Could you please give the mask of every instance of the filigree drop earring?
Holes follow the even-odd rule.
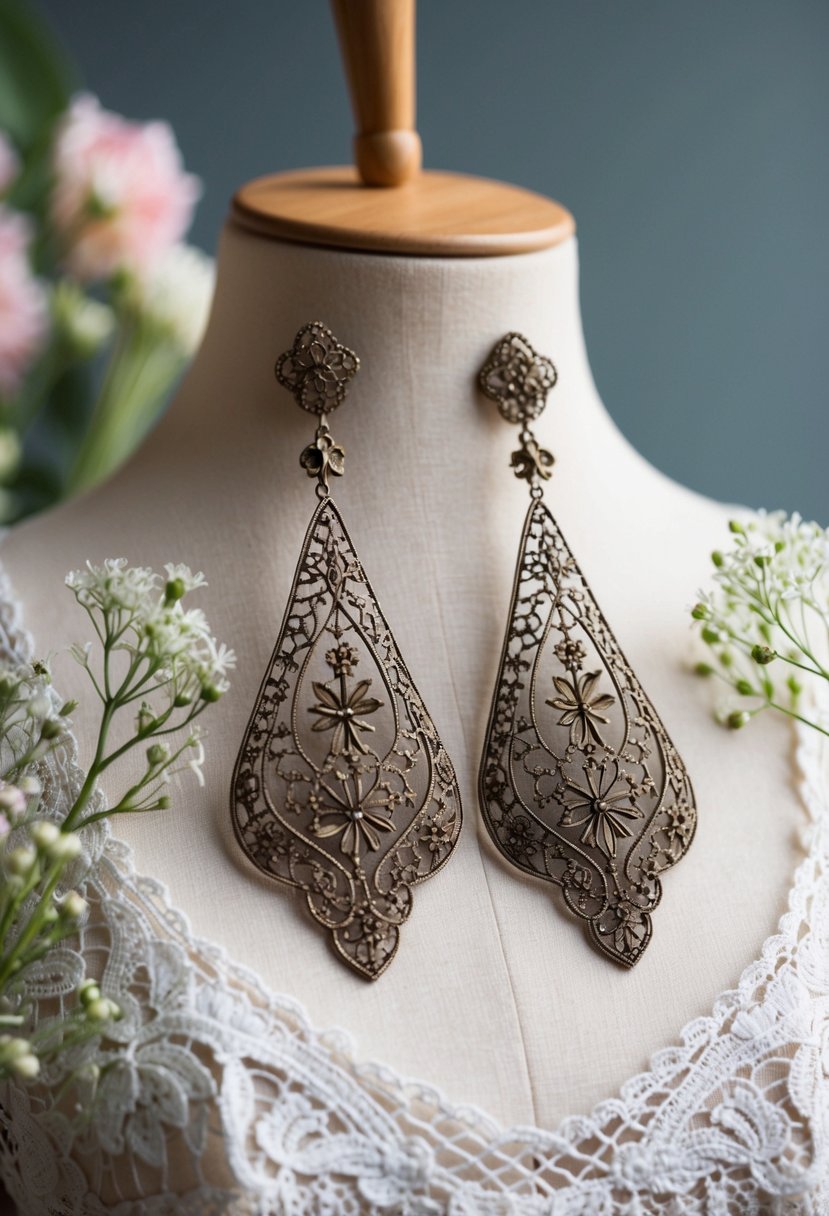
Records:
[[[316,321],[301,328],[292,347],[276,363],[276,377],[302,408],[319,417],[315,438],[302,452],[299,463],[315,482],[319,503],[308,526],[276,646],[264,677],[236,763],[230,798],[236,838],[249,859],[267,876],[302,890],[312,917],[327,930],[340,957],[363,976],[373,980],[388,967],[398,948],[400,928],[412,910],[412,886],[434,875],[450,857],[461,830],[461,803],[453,766],[409,674],[330,493],[329,478],[344,473],[344,450],[332,437],[326,417],[342,403],[360,360]]]
[[[677,862],[690,846],[697,821],[689,777],[660,720],[615,639],[543,498],[542,483],[551,477],[554,457],[538,444],[529,426],[540,414],[557,379],[556,368],[520,334],[510,333],[497,343],[479,375],[480,388],[496,404],[505,419],[520,426],[520,446],[510,460],[516,476],[528,482],[531,500],[521,539],[510,612],[480,770],[480,797],[485,822],[495,844],[511,863],[528,874],[558,885],[569,908],[587,922],[592,940],[607,955],[627,967],[637,963],[652,936],[651,914],[661,897],[660,873]]]

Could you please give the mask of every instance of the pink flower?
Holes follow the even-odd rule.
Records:
[[[14,148],[5,135],[0,130],[0,196],[5,195],[19,173],[20,164],[18,156]]]
[[[11,397],[17,391],[34,357],[39,350],[47,333],[48,323],[47,297],[44,288],[32,275],[27,254],[31,228],[25,218],[0,205],[0,396]]]
[[[138,124],[101,109],[97,99],[88,94],[75,97],[59,129],[53,157],[56,180],[52,203],[52,216],[65,244],[67,266],[77,277],[88,281],[107,277],[120,269],[142,272],[180,239],[188,227],[201,189],[198,179],[184,172],[180,154],[170,125],[160,122]]]

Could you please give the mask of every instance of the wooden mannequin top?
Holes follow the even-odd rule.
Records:
[[[232,219],[246,229],[274,238],[342,248],[446,257],[508,255],[551,247],[573,235],[576,228],[571,214],[556,202],[529,191],[495,181],[453,173],[423,172],[404,185],[389,190],[364,188],[355,169],[336,167],[284,173],[257,179],[241,188],[233,200]]]

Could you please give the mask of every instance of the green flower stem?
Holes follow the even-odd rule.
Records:
[[[0,991],[4,990],[9,978],[13,975],[18,963],[24,964],[27,947],[32,943],[44,926],[44,913],[52,904],[52,899],[65,864],[59,859],[52,865],[47,873],[46,883],[36,906],[23,930],[11,950],[0,963]]]
[[[88,431],[69,477],[68,488],[73,494],[89,488],[109,474],[126,458],[157,416],[162,398],[187,362],[181,352],[166,336],[132,311],[122,312],[118,333]]]

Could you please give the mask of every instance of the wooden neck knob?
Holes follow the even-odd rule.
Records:
[[[372,186],[398,186],[416,176],[420,169],[422,154],[420,137],[415,129],[415,0],[331,0],[347,76],[357,128],[354,143],[355,162],[363,183]]]

